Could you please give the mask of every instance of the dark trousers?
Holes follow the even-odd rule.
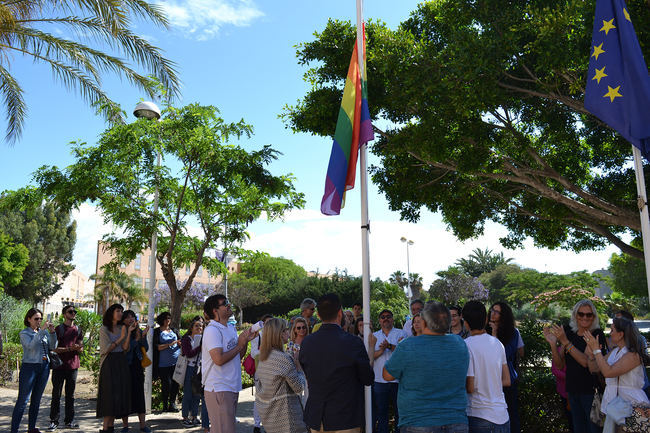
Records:
[[[375,382],[373,385],[373,399],[375,403],[375,413],[373,413],[373,424],[376,423],[375,432],[378,433],[388,433],[389,423],[389,406],[392,405],[394,409],[395,417],[395,426],[399,425],[399,417],[397,403],[398,383],[383,383]]]
[[[175,366],[171,366],[169,367],[159,367],[159,374],[161,381],[161,390],[163,405],[163,410],[167,410],[170,406],[175,405],[176,400],[179,389],[179,386],[177,382],[173,380],[173,375]]]
[[[66,424],[71,423],[74,419],[74,395],[78,370],[76,369],[72,370],[54,369],[52,372],[52,386],[53,384],[50,415],[50,421],[58,425],[59,423],[60,405],[61,395],[65,381],[65,410],[64,423]]]
[[[574,432],[577,433],[598,433],[602,432],[602,428],[590,421],[590,413],[593,400],[593,394],[585,394],[569,393],[568,398],[571,410]]]
[[[518,386],[516,382],[509,387],[504,387],[503,390],[509,416],[510,429],[510,433],[520,433],[520,422],[518,410]]]
[[[11,429],[11,433],[18,433],[23,414],[29,399],[30,405],[28,419],[28,428],[30,431],[35,429],[40,406],[40,401],[49,377],[49,362],[43,362],[41,363],[23,363],[19,373],[19,394],[12,414]]]

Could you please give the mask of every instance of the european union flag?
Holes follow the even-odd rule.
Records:
[[[621,0],[597,0],[592,38],[592,43],[584,105],[586,109],[613,128],[640,150],[646,159],[650,161],[650,76],[641,51],[625,2]]]

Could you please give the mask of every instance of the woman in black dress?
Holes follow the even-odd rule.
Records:
[[[121,324],[130,328],[133,323],[135,323],[135,329],[131,332],[129,350],[125,353],[129,367],[131,380],[131,407],[130,414],[137,414],[139,419],[139,424],[140,432],[145,433],[150,433],[151,429],[146,424],[145,418],[146,412],[144,390],[144,370],[141,363],[143,358],[142,349],[146,352],[148,349],[148,345],[146,337],[149,327],[147,326],[141,331],[135,312],[128,310],[123,313]],[[123,425],[122,432],[129,432],[128,416],[122,417]]]
[[[99,343],[100,347],[100,367],[96,416],[103,419],[103,429],[99,432],[112,432],[114,428],[114,420],[129,415],[131,407],[131,378],[125,351],[129,350],[131,333],[135,328],[135,322],[128,328],[119,324],[122,319],[123,307],[118,304],[112,304],[103,315],[103,325],[100,329]]]

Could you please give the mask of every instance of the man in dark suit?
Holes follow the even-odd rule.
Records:
[[[312,433],[329,432],[352,433],[359,432],[364,422],[364,399],[363,386],[373,384],[374,376],[367,352],[361,339],[342,330],[340,325],[343,317],[340,300],[336,294],[327,294],[318,299],[318,314],[323,323],[319,330],[304,339],[299,355],[299,360],[305,373],[309,387],[309,394],[304,413],[304,420]]]

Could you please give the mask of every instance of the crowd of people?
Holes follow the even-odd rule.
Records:
[[[254,326],[239,333],[229,320],[233,313],[226,297],[219,294],[206,298],[203,316],[194,317],[183,336],[170,326],[172,316],[166,311],[155,318],[158,325],[153,332],[153,361],[146,356],[148,327],[141,329],[135,313],[115,303],[104,312],[99,341],[100,362],[96,416],[102,419],[101,433],[115,431],[115,419],[122,420],[121,432],[129,432],[129,416],[138,416],[140,432],[150,432],[145,417],[144,368],[153,362],[156,377],[161,381],[162,406],[165,412],[179,412],[176,403],[180,386],[183,390],[180,423],[186,427],[201,426],[205,432],[235,433],[237,401],[242,388],[241,365],[250,343],[251,364],[246,369],[255,377],[254,433],[361,432],[365,427],[364,386],[372,386],[372,433],[389,433],[391,417],[401,433],[520,433],[518,406],[518,363],[524,354],[524,345],[509,304],[500,301],[487,308],[479,301],[469,301],[462,307],[415,300],[410,304],[411,316],[402,329],[395,327],[393,313],[386,308],[378,313],[379,329],[368,336],[368,350],[363,343],[364,325],[360,303],[344,311],[336,294],[326,294],[316,301],[307,297],[300,305],[300,314],[288,321],[265,314]],[[551,325],[543,330],[551,353],[552,367],[573,433],[595,433],[603,430],[594,420],[592,406],[595,397],[601,394],[600,415],[606,414],[605,432],[613,432],[621,420],[624,405],[649,405],[650,384],[643,365],[649,362],[644,341],[628,312],[620,311],[613,320],[609,342],[599,325],[598,313],[592,302],[584,299],[575,305],[568,326]],[[83,349],[83,332],[75,323],[76,309],[68,305],[62,310],[64,321],[58,326],[43,321],[43,314],[34,307],[27,312],[24,330],[19,333],[24,353],[19,378],[19,393],[12,416],[11,433],[17,433],[29,400],[28,433],[39,432],[36,422],[51,363],[53,384],[49,431],[59,428],[61,395],[65,389],[64,427],[78,428],[74,415],[74,395],[80,353]]]

